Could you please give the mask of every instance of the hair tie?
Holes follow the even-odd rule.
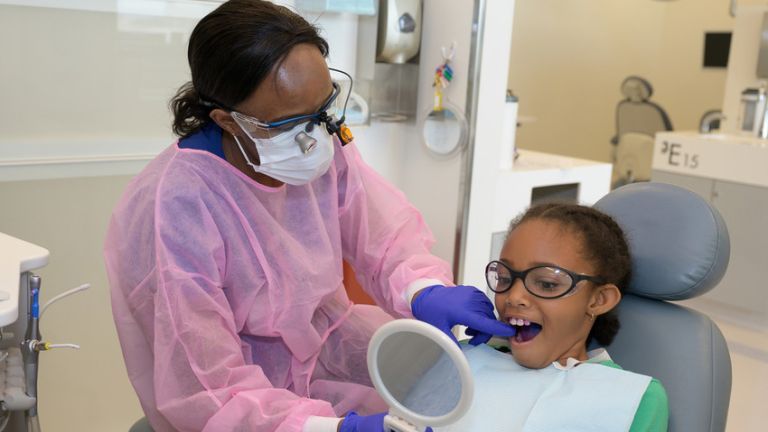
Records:
[[[215,104],[211,102],[200,97],[198,97],[198,104],[199,104],[206,107],[215,108]]]

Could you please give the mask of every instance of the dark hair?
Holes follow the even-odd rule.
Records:
[[[508,234],[525,221],[536,219],[558,222],[564,228],[579,235],[582,240],[582,255],[594,265],[598,276],[617,286],[623,295],[631,277],[631,261],[628,243],[622,230],[613,218],[593,208],[574,204],[547,203],[534,206],[512,222]],[[604,347],[611,344],[620,327],[620,323],[616,311],[612,310],[595,318],[595,321],[587,339],[587,346],[594,340]]]
[[[310,44],[316,46],[324,57],[328,55],[328,44],[318,33],[317,29],[300,16],[286,8],[264,0],[229,0],[207,15],[194,28],[189,41],[188,54],[192,80],[181,86],[169,104],[174,116],[172,128],[175,134],[185,137],[197,131],[210,120],[209,113],[215,106],[230,110],[249,96],[297,44]]]

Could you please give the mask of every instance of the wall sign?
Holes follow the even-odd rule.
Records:
[[[662,140],[660,151],[662,155],[666,155],[666,161],[669,166],[680,166],[692,169],[696,169],[699,165],[699,154],[695,153],[690,153],[685,150],[683,144],[666,140]]]
[[[694,132],[665,132],[657,134],[653,153],[652,172],[663,172],[758,186],[768,187],[768,141],[749,136],[717,134],[701,134]]]

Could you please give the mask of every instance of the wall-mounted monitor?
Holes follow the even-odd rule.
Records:
[[[705,34],[704,53],[703,66],[706,68],[726,68],[728,64],[732,32],[707,32]]]

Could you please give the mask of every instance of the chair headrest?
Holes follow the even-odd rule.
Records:
[[[633,102],[640,102],[647,101],[653,95],[653,88],[650,83],[650,82],[643,78],[638,76],[629,76],[621,83],[621,92],[627,99]]]
[[[722,278],[728,265],[730,254],[730,240],[725,222],[717,210],[697,194],[685,189],[667,184],[650,182],[626,185],[611,192],[596,203],[595,207],[614,218],[624,231],[629,243],[632,260],[632,277],[626,292],[646,297],[665,300],[683,300],[703,294],[713,288]]]

